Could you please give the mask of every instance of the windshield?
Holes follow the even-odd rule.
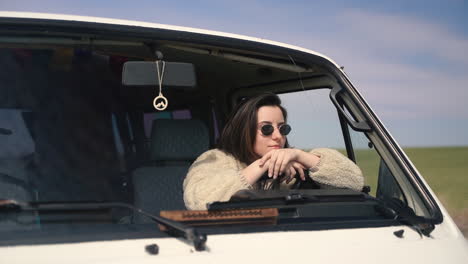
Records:
[[[27,42],[33,36],[24,36],[13,43],[5,43],[0,52],[0,198],[39,204],[60,203],[62,209],[80,202],[92,203],[119,202],[139,208],[150,214],[158,215],[161,210],[186,210],[183,194],[184,180],[193,162],[203,153],[216,147],[233,106],[242,98],[249,97],[261,92],[276,92],[289,112],[287,123],[293,128],[287,138],[289,146],[307,152],[320,148],[333,149],[357,165],[365,179],[352,194],[339,192],[329,186],[307,196],[319,198],[282,207],[275,203],[268,205],[280,209],[278,218],[265,226],[242,224],[248,228],[231,226],[232,230],[206,226],[208,233],[233,232],[259,232],[267,230],[306,230],[394,225],[398,224],[384,213],[375,209],[378,199],[398,199],[421,216],[429,215],[424,199],[420,197],[403,174],[396,176],[402,170],[386,163],[379,153],[389,154],[381,144],[376,147],[371,141],[371,131],[359,132],[349,125],[330,99],[331,88],[340,86],[331,72],[316,65],[300,63],[289,57],[249,51],[227,50],[222,57],[200,52],[209,49],[183,48],[187,43],[160,46],[165,60],[192,63],[195,68],[197,83],[196,88],[145,86],[135,87],[122,84],[122,73],[124,62],[131,61],[155,60],[154,53],[143,47],[115,45],[84,47],[78,44]],[[97,208],[83,207],[79,210],[56,210],[0,211],[0,229],[3,239],[2,244],[38,243],[167,236],[154,227],[154,220],[127,208],[108,205]],[[155,111],[153,99],[162,92],[168,100],[167,109]],[[346,112],[359,119],[351,106]],[[303,214],[299,221],[291,218]],[[320,197],[336,197],[331,201]]]

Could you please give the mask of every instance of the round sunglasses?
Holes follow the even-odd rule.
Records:
[[[274,129],[273,125],[269,124],[263,124],[260,129],[262,134],[265,136],[273,135]],[[281,135],[285,136],[289,134],[291,130],[291,126],[287,124],[284,124],[279,127],[279,131]]]

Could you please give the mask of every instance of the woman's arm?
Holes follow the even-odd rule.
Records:
[[[241,173],[249,184],[252,185],[256,183],[268,169],[269,167],[269,161],[266,161],[261,167],[260,164],[260,159],[258,159],[242,170]]]
[[[215,201],[225,201],[229,200],[231,196],[239,190],[252,188],[252,186],[241,173],[241,169],[239,163],[232,157],[219,150],[215,149],[206,152],[196,159],[190,168],[183,184],[184,194],[184,201],[187,208],[193,210],[202,210],[206,209],[206,204]]]
[[[260,159],[260,165],[269,161],[268,170],[269,176],[275,178],[284,173],[291,178],[296,172],[300,173],[301,167],[294,165],[298,163],[309,170],[309,176],[313,178],[322,188],[346,188],[361,191],[364,184],[364,179],[360,168],[353,162],[336,150],[324,148],[316,149],[309,152],[305,152],[299,149],[283,149],[273,150],[269,152]]]
[[[318,149],[314,149],[308,153],[310,153],[319,157],[320,157],[320,162],[309,170],[309,175],[323,188],[349,188],[357,191],[361,191],[364,185],[364,178],[361,170],[355,163],[339,152],[333,149],[323,148]]]

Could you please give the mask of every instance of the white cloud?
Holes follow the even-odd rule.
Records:
[[[468,118],[468,110],[465,105],[468,98],[468,76],[461,73],[468,63],[468,40],[457,35],[441,25],[435,25],[430,22],[407,17],[373,13],[360,10],[350,9],[336,16],[336,28],[324,38],[322,34],[320,39],[302,39],[303,45],[315,47],[329,55],[339,63],[346,66],[346,70],[354,83],[358,87],[374,109],[384,118],[400,118],[405,119],[441,116],[464,118]],[[404,58],[412,54],[425,55],[429,65],[416,61],[410,64]]]
[[[404,109],[411,109],[410,115],[415,117],[420,116],[439,116],[446,115],[454,117],[468,117],[468,110],[465,106],[468,99],[468,77],[435,70],[423,70],[411,65],[386,63],[373,60],[369,61],[361,61],[357,63],[349,70],[351,77],[364,92],[368,100],[379,109],[390,115]]]
[[[436,56],[442,59],[457,63],[468,65],[468,39],[460,37],[460,35],[450,31],[448,27],[427,21],[399,15],[392,15],[368,12],[356,9],[348,9],[337,17],[347,27],[346,30],[351,34],[355,36],[354,40],[358,42],[365,48],[370,48],[378,46],[380,50],[384,50],[398,52],[405,54],[412,52],[424,53],[429,56]]]

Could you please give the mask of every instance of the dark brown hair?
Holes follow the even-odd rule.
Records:
[[[281,100],[276,94],[270,93],[265,93],[240,102],[231,115],[221,135],[217,148],[232,155],[237,159],[242,162],[249,164],[259,157],[254,151],[254,145],[257,132],[257,112],[260,107],[265,106],[276,106],[280,108],[282,112],[285,122],[287,119],[287,112],[285,108],[281,106]],[[288,143],[286,139],[285,147],[288,147]]]

